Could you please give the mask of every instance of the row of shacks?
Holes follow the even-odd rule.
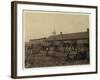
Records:
[[[49,55],[49,53],[51,50],[53,54],[58,51],[58,52],[62,53],[66,53],[67,55],[65,56],[67,56],[73,51],[75,52],[73,53],[78,52],[74,55],[77,55],[79,53],[83,54],[80,56],[83,56],[83,58],[88,56],[85,56],[88,54],[89,57],[89,32],[87,31],[85,32],[80,32],[74,33],[62,34],[62,32],[58,35],[52,35],[47,38],[34,39],[29,41],[30,42],[25,43],[25,50],[27,54],[35,54],[43,52],[43,51],[46,52],[46,55]]]

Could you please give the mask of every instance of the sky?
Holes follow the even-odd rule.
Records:
[[[72,33],[79,32],[83,32],[87,30],[88,27],[89,29],[89,14],[77,13],[69,13],[65,12],[67,13],[57,12],[43,12],[27,11],[23,11],[23,26],[24,30],[25,42],[27,42],[31,39],[37,39],[41,38],[48,37],[53,34],[54,31],[56,31],[56,34],[60,34],[61,31],[63,34]]]

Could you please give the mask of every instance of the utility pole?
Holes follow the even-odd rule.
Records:
[[[56,31],[54,29],[53,34],[54,39],[53,42],[53,48],[54,46],[53,56],[55,53],[55,39]]]
[[[55,41],[56,30],[55,32],[55,30],[53,31],[54,41]]]

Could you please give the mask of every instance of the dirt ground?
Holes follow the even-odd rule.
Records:
[[[55,52],[53,55],[53,52],[49,52],[49,54],[50,55],[46,56],[46,52],[42,51],[39,53],[32,54],[28,53],[26,54],[29,54],[25,56],[25,66],[26,68],[39,67],[43,67],[58,66],[63,66],[67,65],[65,66],[70,65],[82,65],[89,64],[89,59],[80,60],[76,60],[68,59],[66,57],[66,53],[60,52]],[[73,55],[75,54],[71,55],[69,56],[71,57],[75,56]]]

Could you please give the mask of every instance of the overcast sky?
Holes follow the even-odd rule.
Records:
[[[61,32],[64,34],[69,33],[79,32],[83,32],[86,31],[86,30],[89,26],[89,16],[88,14],[74,13],[66,13],[68,14],[63,13],[43,12],[26,11],[25,11],[23,13],[23,27],[25,31],[24,30],[25,34],[24,32],[25,37],[25,41],[29,41],[31,39],[36,39],[50,36],[55,29],[57,35],[58,34]]]

